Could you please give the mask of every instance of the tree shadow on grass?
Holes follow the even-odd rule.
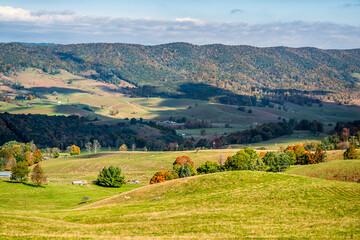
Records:
[[[4,182],[15,184],[20,184],[31,187],[40,188],[44,188],[46,187],[41,185],[39,186],[35,186],[37,185],[27,182],[21,182],[8,180],[4,180]]]

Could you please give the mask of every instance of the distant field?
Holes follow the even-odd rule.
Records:
[[[85,193],[94,198],[102,197],[107,194],[111,195],[114,193],[95,192],[89,193],[90,187],[70,186],[55,191],[55,184],[41,189],[19,184],[0,182],[1,189],[13,189],[5,195],[1,194],[0,238],[23,239],[23,238],[40,239],[117,239],[121,238],[142,239],[237,239],[241,238],[332,239],[360,239],[360,184],[334,181],[273,173],[240,171],[218,173],[174,180],[141,188],[91,204],[78,204]],[[35,196],[25,211],[23,196]],[[16,199],[16,207],[11,199]],[[77,189],[82,194],[75,194]],[[78,209],[72,208],[79,205]]]
[[[208,130],[208,134],[221,134],[236,131],[267,122],[276,122],[279,118],[290,118],[316,120],[333,125],[338,121],[348,121],[360,119],[360,108],[356,106],[338,105],[331,103],[324,103],[321,108],[316,104],[312,107],[303,107],[288,103],[284,104],[289,111],[280,110],[276,107],[272,108],[247,107],[245,112],[237,110],[237,106],[225,105],[190,99],[139,98],[128,98],[121,89],[113,85],[79,77],[62,70],[60,74],[52,75],[45,73],[38,69],[30,68],[11,77],[15,81],[21,82],[27,89],[47,98],[41,99],[19,101],[19,105],[0,103],[0,112],[19,113],[36,113],[53,115],[62,114],[60,115],[78,114],[104,120],[130,118],[139,118],[155,120],[165,120],[172,116],[176,118],[181,118],[206,120],[220,127]],[[197,135],[200,130],[186,130],[185,133]],[[110,116],[110,110],[120,111],[116,116]],[[234,127],[226,129],[222,127],[226,122]],[[0,86],[0,90],[6,90],[6,86]],[[252,109],[252,113],[248,113],[247,109]]]
[[[297,143],[301,143],[307,140],[309,141],[313,140],[317,140],[319,141],[323,139],[326,135],[324,134],[315,135],[311,133],[308,131],[294,131],[294,133],[288,136],[284,136],[259,143],[248,144],[240,145],[231,145],[231,147],[236,148],[246,148],[246,147],[258,149],[260,148],[264,148],[267,150],[279,150],[281,146],[285,148],[290,145],[294,145]]]

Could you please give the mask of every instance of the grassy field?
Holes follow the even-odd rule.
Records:
[[[80,201],[77,197],[71,198],[71,203],[66,203],[58,208],[52,207],[53,199],[49,198],[44,201],[40,201],[27,209],[14,210],[12,201],[20,190],[23,195],[36,191],[55,191],[51,186],[39,189],[24,185],[1,182],[2,189],[12,188],[6,196],[7,200],[2,201],[2,213],[0,217],[0,238],[11,239],[164,239],[203,239],[256,238],[323,239],[358,239],[360,235],[360,184],[354,183],[342,182],[272,173],[240,171],[242,172],[227,172],[205,175],[170,181],[141,188],[88,205],[83,205],[76,209],[72,209]],[[63,191],[73,192],[75,189],[67,189]]]
[[[356,182],[360,183],[360,160],[335,160],[314,165],[294,166],[286,172],[289,174],[298,175],[318,178],[330,180],[336,180],[343,181]]]
[[[96,185],[86,185],[80,186],[68,184],[54,183],[49,183],[48,185],[41,187],[37,187],[30,183],[22,184],[22,183],[7,181],[0,181],[0,187],[2,192],[0,196],[0,211],[12,210],[17,211],[33,211],[46,210],[73,209],[82,206],[82,198],[85,196],[89,197],[88,203],[95,202],[113,195],[132,190],[139,187],[144,186],[133,184],[125,185],[121,188],[103,188]]]
[[[161,170],[172,170],[172,164],[178,156],[186,155],[192,158],[196,167],[209,160],[212,161],[225,161],[227,157],[235,154],[237,150],[235,149],[225,149],[223,150],[201,150],[198,152],[194,151],[174,152],[134,152],[130,151],[126,152],[113,152],[85,155],[80,156],[54,159],[50,159],[42,162],[41,165],[48,175],[50,180],[58,182],[69,183],[74,180],[95,180],[100,170],[105,166],[109,166],[111,165],[120,167],[128,180],[137,180],[147,184],[154,173]]]
[[[327,135],[323,134],[315,135],[307,131],[294,131],[294,133],[288,136],[284,136],[273,139],[259,143],[248,144],[240,145],[231,145],[232,148],[246,148],[246,147],[258,149],[274,150],[278,150],[281,148],[285,148],[290,145],[294,145],[297,143],[301,143],[307,140],[309,141],[314,140],[320,141],[321,140]]]

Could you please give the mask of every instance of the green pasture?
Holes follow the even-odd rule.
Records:
[[[314,140],[320,141],[327,135],[323,134],[315,135],[311,133],[308,131],[294,131],[294,133],[288,136],[284,136],[269,140],[258,143],[249,144],[237,145],[231,145],[232,148],[246,148],[246,147],[258,149],[271,150],[279,150],[281,147],[285,148],[290,145],[294,145],[297,143],[301,143],[307,140],[309,141]]]
[[[137,151],[115,152],[106,152],[95,154],[82,155],[74,157],[65,157],[54,159],[49,159],[42,162],[41,165],[51,181],[66,183],[70,183],[74,180],[86,180],[90,181],[95,180],[100,170],[105,166],[107,167],[112,165],[120,167],[127,180],[138,180],[143,183],[147,184],[154,173],[161,170],[172,170],[172,164],[178,156],[188,155],[194,162],[196,168],[206,161],[225,161],[227,157],[235,154],[237,150],[233,149],[225,149],[223,150],[209,150],[173,152],[141,152]]]
[[[90,204],[79,204],[82,195],[86,194],[93,198],[103,198],[106,194],[112,195],[116,192],[97,192],[92,195],[87,187],[61,186],[62,190],[56,190],[56,185],[50,185],[43,188],[36,188],[26,185],[4,182],[0,182],[2,189],[8,189],[8,193],[0,196],[5,200],[1,201],[2,214],[0,216],[0,238],[11,239],[167,239],[228,239],[251,238],[261,239],[265,238],[310,239],[356,239],[360,237],[360,185],[356,183],[334,181],[275,173],[240,171],[236,172],[225,172],[179,179],[140,188]],[[24,210],[24,195],[34,196],[31,205]],[[18,198],[15,205],[12,200]],[[66,199],[61,204],[61,199]]]

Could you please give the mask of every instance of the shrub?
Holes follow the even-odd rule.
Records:
[[[193,168],[194,166],[194,164],[190,157],[186,156],[181,156],[177,157],[173,164],[174,165],[181,165],[179,166],[183,165],[188,164],[192,166]]]
[[[346,159],[357,159],[359,156],[357,150],[356,150],[354,145],[350,145],[343,154],[345,160]]]
[[[108,168],[104,167],[100,173],[99,174],[96,183],[98,185],[106,187],[121,187],[125,182],[125,177],[123,176],[121,176],[121,170],[119,167],[115,167],[111,166]]]
[[[174,177],[170,172],[166,171],[159,171],[157,172],[156,172],[153,176],[150,181],[150,184],[165,182],[165,181],[174,179]]]
[[[218,163],[209,161],[207,161],[203,164],[198,168],[197,167],[197,172],[200,174],[205,174],[219,172],[221,171],[221,167]]]
[[[80,153],[80,148],[78,146],[72,145],[70,151],[70,155],[72,156],[81,154]]]
[[[266,171],[271,172],[281,172],[285,170],[290,167],[292,160],[291,161],[291,156],[287,154],[284,152],[268,152],[264,155],[263,160],[264,164],[268,165],[267,166]]]
[[[312,164],[321,163],[319,162],[324,162],[324,161],[326,157],[326,153],[324,152],[320,146],[319,145],[316,149],[315,154],[313,154],[312,159]]]
[[[225,169],[228,170],[254,170],[259,171],[267,169],[260,157],[254,150],[247,148],[248,149],[238,151],[234,156],[228,157],[224,165]]]
[[[123,144],[119,147],[119,151],[127,151],[128,149],[127,145]]]
[[[17,163],[11,168],[11,172],[12,174],[10,179],[22,182],[27,180],[28,175],[30,171],[28,167],[28,163],[24,161],[25,162],[21,162]]]
[[[318,148],[316,147],[321,147],[322,147],[322,149],[324,144],[320,141],[313,140],[311,141],[306,140],[303,144],[305,150],[308,151],[314,151]]]
[[[196,175],[197,173],[195,169],[189,164],[179,165],[177,164],[173,166],[173,172],[176,173],[179,178],[182,178]]]

